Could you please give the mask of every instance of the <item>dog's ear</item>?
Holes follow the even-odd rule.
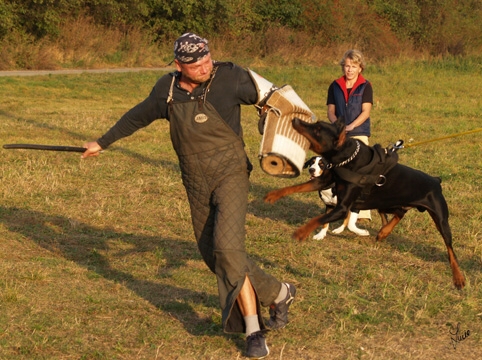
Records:
[[[320,157],[318,163],[318,165],[322,171],[325,171],[326,167],[325,162],[323,158],[324,157]]]
[[[310,167],[313,163],[316,157],[315,156],[306,161],[303,167],[304,169]]]
[[[335,145],[336,149],[340,149],[345,142],[346,140],[346,134],[345,127],[343,127],[343,130],[340,134],[339,132],[338,138]]]
[[[338,133],[345,132],[346,125],[344,116],[341,116],[337,118],[337,120],[332,124],[334,124],[336,128]]]
[[[338,138],[334,146],[338,149],[343,145],[346,139],[346,130],[345,118],[342,116],[336,120],[334,124],[337,132]]]

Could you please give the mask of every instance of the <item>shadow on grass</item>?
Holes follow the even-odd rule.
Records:
[[[282,221],[290,225],[301,226],[305,224],[310,219],[325,212],[325,206],[318,197],[317,192],[303,193],[307,198],[314,197],[319,202],[319,206],[312,202],[296,200],[288,196],[272,204],[265,203],[263,199],[268,192],[274,190],[274,188],[256,184],[252,186],[252,192],[257,196],[250,204],[249,209],[251,213],[260,218],[265,218],[277,221]],[[441,234],[437,231],[436,237],[440,243],[432,245],[414,238],[406,237],[397,234],[396,231],[389,235],[382,243],[402,253],[408,252],[425,261],[434,262],[443,262],[449,265],[447,253],[444,241]],[[370,237],[358,237],[347,230],[342,234],[338,235],[329,233],[325,241],[327,246],[336,246],[336,237],[343,237],[358,238],[369,246],[377,244],[375,238],[381,226],[380,221],[372,221],[369,225],[363,224],[360,228],[366,228],[370,233]],[[482,268],[479,262],[472,259],[462,259],[458,257],[459,263],[463,271],[471,270],[482,271]],[[429,216],[427,212],[420,212],[415,209],[410,209],[411,212],[417,213],[417,216]],[[336,228],[342,221],[338,221],[330,225],[330,229]],[[458,255],[457,243],[453,243],[454,251]],[[378,217],[377,211],[372,211],[372,217]],[[429,225],[436,229],[434,222],[430,220]],[[315,232],[309,236],[314,236]]]
[[[278,188],[270,187],[252,183],[250,191],[255,195],[255,199],[251,201],[248,207],[248,211],[258,218],[264,218],[276,221],[282,221],[288,224],[301,226],[310,219],[325,212],[325,206],[320,200],[317,192],[304,193],[307,199],[315,199],[319,204],[297,200],[292,197],[288,196],[285,197],[272,204],[264,202],[264,196],[273,190]]]
[[[46,250],[59,255],[109,280],[121,284],[145,299],[153,305],[170,314],[180,321],[188,332],[194,335],[227,336],[241,349],[244,345],[244,341],[237,336],[223,334],[222,325],[213,324],[211,320],[199,317],[197,313],[187,301],[202,304],[207,307],[219,308],[219,296],[210,294],[136,278],[133,274],[113,268],[108,258],[101,254],[99,250],[109,250],[109,240],[116,240],[130,245],[129,249],[118,251],[112,256],[120,258],[127,256],[131,253],[140,253],[149,252],[154,253],[165,260],[165,264],[157,275],[161,278],[169,277],[172,271],[186,266],[188,260],[202,260],[194,241],[184,241],[116,232],[110,229],[103,229],[72,221],[66,217],[46,215],[40,212],[18,208],[0,206],[0,221],[9,231],[17,233],[34,242]]]

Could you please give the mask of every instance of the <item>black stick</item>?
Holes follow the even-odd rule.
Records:
[[[75,152],[79,152],[84,153],[87,149],[82,147],[66,146],[45,145],[33,144],[4,144],[3,147],[5,149],[26,149],[37,150],[56,151]]]

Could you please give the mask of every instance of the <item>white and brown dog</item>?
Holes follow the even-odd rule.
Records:
[[[369,236],[369,232],[366,230],[358,228],[356,224],[358,217],[358,213],[352,212],[350,210],[342,225],[332,231],[335,234],[340,234],[347,228],[352,232],[360,236]],[[308,168],[310,178],[320,177],[324,170],[323,160],[321,156],[315,156],[304,163],[304,168]],[[334,187],[330,187],[319,191],[320,198],[326,207],[326,212],[331,211],[336,206],[337,198],[334,192]],[[316,240],[321,240],[325,238],[329,229],[329,225],[327,222],[322,228],[322,230],[312,237]]]

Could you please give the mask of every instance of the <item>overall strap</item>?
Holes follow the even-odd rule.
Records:
[[[172,102],[173,98],[173,91],[176,77],[176,73],[171,73],[172,79],[171,84],[169,90],[168,96],[166,101],[168,105],[169,104]]]

